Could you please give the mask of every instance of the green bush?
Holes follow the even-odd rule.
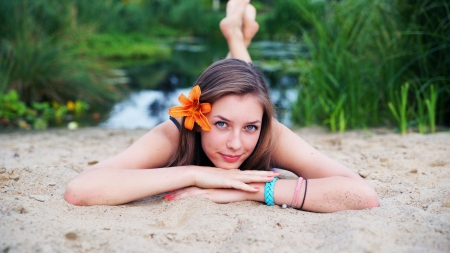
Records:
[[[68,105],[61,105],[54,101],[52,106],[49,102],[38,103],[34,101],[30,107],[20,100],[18,93],[14,90],[10,90],[7,94],[0,94],[0,129],[17,128],[42,130],[48,128],[50,124],[57,125],[61,125],[67,121],[66,115],[72,115],[70,118],[74,117],[78,119],[83,115],[87,108],[87,104],[81,101],[77,101],[74,103],[69,100]]]
[[[6,28],[2,25],[0,47],[0,54],[3,60],[0,61],[0,73],[5,77],[0,84],[1,91],[12,89],[17,91],[21,100],[30,105],[34,102],[57,101],[61,103],[65,101],[82,99],[93,106],[98,105],[104,105],[118,99],[120,95],[121,87],[108,85],[106,81],[108,74],[108,67],[95,59],[82,57],[76,51],[77,36],[81,31],[77,30],[72,15],[73,4],[69,1],[62,2],[37,0],[33,1],[13,1],[7,0],[0,4],[0,17],[8,16]]]

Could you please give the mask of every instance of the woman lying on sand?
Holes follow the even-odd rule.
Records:
[[[116,205],[167,192],[164,198],[173,201],[193,196],[204,197],[218,203],[226,203],[250,200],[262,202],[268,205],[281,205],[314,212],[333,212],[342,210],[371,208],[379,205],[377,194],[369,184],[345,166],[319,152],[274,118],[274,109],[270,99],[267,86],[258,70],[253,66],[247,48],[259,27],[255,20],[256,11],[248,0],[230,0],[227,5],[227,15],[221,22],[220,27],[230,49],[230,58],[216,62],[203,72],[188,97],[182,95],[178,98],[182,105],[173,107],[168,111],[172,118],[154,128],[121,153],[84,170],[67,187],[64,199],[75,205]],[[292,172],[299,176],[298,180],[277,179],[279,172],[271,168],[281,168]]]

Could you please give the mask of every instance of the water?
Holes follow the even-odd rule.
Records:
[[[186,88],[182,89],[177,89],[170,93],[154,90],[149,90],[134,92],[125,100],[119,103],[114,106],[109,119],[100,125],[109,128],[140,129],[138,128],[149,129],[169,119],[168,110],[171,106],[179,105],[178,96],[182,93],[187,96],[191,88]],[[277,106],[277,113],[280,121],[288,126],[292,126],[290,119],[291,115],[290,110],[285,108],[290,108],[291,104],[295,102],[297,97],[297,89],[289,89],[282,93],[278,90],[271,90],[271,98]]]
[[[156,62],[148,65],[138,65],[125,68],[129,76],[130,84],[135,90],[124,100],[114,105],[109,118],[100,125],[104,127],[111,128],[138,129],[137,128],[149,129],[168,119],[168,110],[170,106],[179,105],[178,97],[182,92],[187,96],[193,83],[201,72],[213,62],[222,58],[226,53],[226,45],[217,45],[213,46],[205,44],[200,40],[187,41],[173,44],[173,54],[170,60]],[[272,100],[277,110],[278,119],[286,125],[291,126],[291,119],[290,108],[297,98],[298,80],[298,73],[284,73],[283,71],[295,58],[304,56],[305,52],[301,45],[275,42],[252,43],[253,47],[249,50],[254,60],[254,64],[262,70],[270,87]]]

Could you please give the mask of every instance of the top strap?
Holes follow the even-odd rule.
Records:
[[[169,119],[175,124],[178,129],[179,130],[180,130],[180,126],[181,127],[179,122],[174,118],[170,116]]]

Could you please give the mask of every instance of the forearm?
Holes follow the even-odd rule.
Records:
[[[303,181],[299,194],[297,209],[304,202],[302,210],[317,212],[334,212],[344,210],[357,210],[367,208],[375,207],[379,205],[377,196],[374,190],[363,180],[357,180],[346,177],[337,176],[317,179],[309,179],[307,185],[307,190],[305,195],[306,182]],[[297,180],[287,180],[281,179],[276,181],[274,188],[274,202],[278,205],[286,204],[290,206],[294,197]],[[253,184],[253,186],[260,187],[261,191],[254,193],[247,193],[247,199],[256,201],[265,202],[264,197],[264,188],[265,184]],[[306,196],[304,201],[304,196]]]
[[[65,199],[69,202],[76,205],[114,205],[126,203],[172,190],[190,186],[193,182],[193,176],[189,166],[175,167],[160,169],[122,169],[100,168],[83,172],[66,187]]]

